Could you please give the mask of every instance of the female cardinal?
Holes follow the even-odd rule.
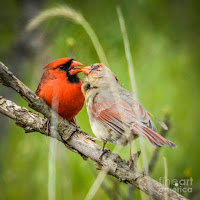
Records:
[[[94,65],[82,68],[81,70],[87,75],[84,82],[82,86],[82,90],[86,100],[86,104],[91,126],[92,129],[97,138],[101,139],[103,142],[103,146],[102,150],[103,152],[100,157],[101,158],[104,153],[104,148],[107,141],[118,144],[125,145],[130,142],[134,139],[140,136],[146,137],[152,144],[160,147],[164,145],[174,148],[176,147],[176,145],[163,137],[156,132],[156,128],[149,116],[148,113],[142,105],[133,94],[123,88],[118,84],[118,80],[111,70],[102,64],[94,64]],[[132,163],[132,154],[131,154],[130,160]],[[159,122],[165,127],[164,123]]]
[[[73,67],[78,66],[83,64],[70,58],[60,58],[50,63],[43,68],[47,70],[43,74],[40,82],[36,91],[36,94],[41,98],[52,108],[57,111],[58,114],[66,120],[75,122],[75,117],[82,108],[84,104],[84,96],[81,90],[82,82],[80,78],[76,74],[80,72],[80,69],[76,69]]]

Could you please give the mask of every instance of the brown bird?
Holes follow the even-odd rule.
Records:
[[[63,118],[69,121],[75,122],[75,117],[82,108],[84,104],[84,96],[81,90],[82,80],[76,75],[81,71],[75,67],[83,64],[70,58],[60,58],[48,64],[44,69],[46,69],[41,78],[41,80],[35,93],[41,98]]]
[[[135,139],[139,136],[142,136],[148,139],[153,145],[159,146],[168,146],[174,148],[177,146],[174,143],[166,139],[157,133],[156,128],[149,116],[149,114],[146,110],[134,95],[122,87],[118,84],[118,80],[111,70],[107,68],[104,64],[95,64],[91,66],[85,67],[81,69],[86,75],[85,81],[82,86],[82,90],[85,97],[87,109],[90,121],[91,127],[93,132],[97,138],[103,141],[103,146],[102,150],[103,152],[100,157],[101,158],[104,153],[104,148],[107,141],[113,143],[124,145],[130,144]],[[131,145],[130,146],[130,154],[131,152],[130,160],[131,164],[133,162],[132,157],[131,149]],[[163,122],[159,121],[160,124],[166,129],[167,127]]]

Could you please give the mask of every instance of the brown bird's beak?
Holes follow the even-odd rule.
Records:
[[[83,68],[81,68],[81,70],[82,72],[87,75],[88,74],[91,72],[92,68],[92,66],[87,66]]]
[[[70,68],[69,73],[70,75],[74,75],[79,73],[82,72],[80,68],[73,68],[77,66],[82,66],[84,65],[80,62],[73,60],[71,64],[69,70]]]

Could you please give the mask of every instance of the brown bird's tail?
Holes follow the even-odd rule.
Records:
[[[168,146],[174,148],[178,147],[172,142],[166,139],[151,129],[147,127],[141,126],[137,124],[135,124],[130,128],[132,128],[132,132],[133,130],[136,134],[141,135],[147,138],[152,144],[160,147],[163,146]]]

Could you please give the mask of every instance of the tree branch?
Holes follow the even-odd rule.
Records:
[[[68,122],[62,118],[56,113],[49,108],[45,102],[36,95],[25,85],[13,75],[3,63],[0,63],[0,80],[4,85],[13,89],[23,97],[28,103],[30,107],[39,112],[43,114],[47,119],[41,117],[25,108],[20,107],[13,102],[2,97],[0,99],[0,112],[14,120],[16,124],[24,128],[26,132],[35,131],[39,132],[47,136],[53,137],[65,144],[66,147],[78,153],[85,158],[89,158],[98,163],[98,169],[102,170],[106,173],[111,175],[115,177],[120,181],[131,184],[144,192],[150,196],[156,199],[165,199],[165,196],[167,193],[168,199],[180,199],[184,200],[186,198],[177,193],[161,184],[150,177],[136,167],[136,161],[133,169],[130,169],[127,162],[118,155],[111,152],[106,152],[100,161],[99,156],[101,153],[101,147],[95,143],[93,138],[86,133],[82,132],[80,128]],[[48,120],[51,122],[55,120],[57,121],[57,127],[52,127],[49,130]],[[137,159],[136,155],[135,162]]]

